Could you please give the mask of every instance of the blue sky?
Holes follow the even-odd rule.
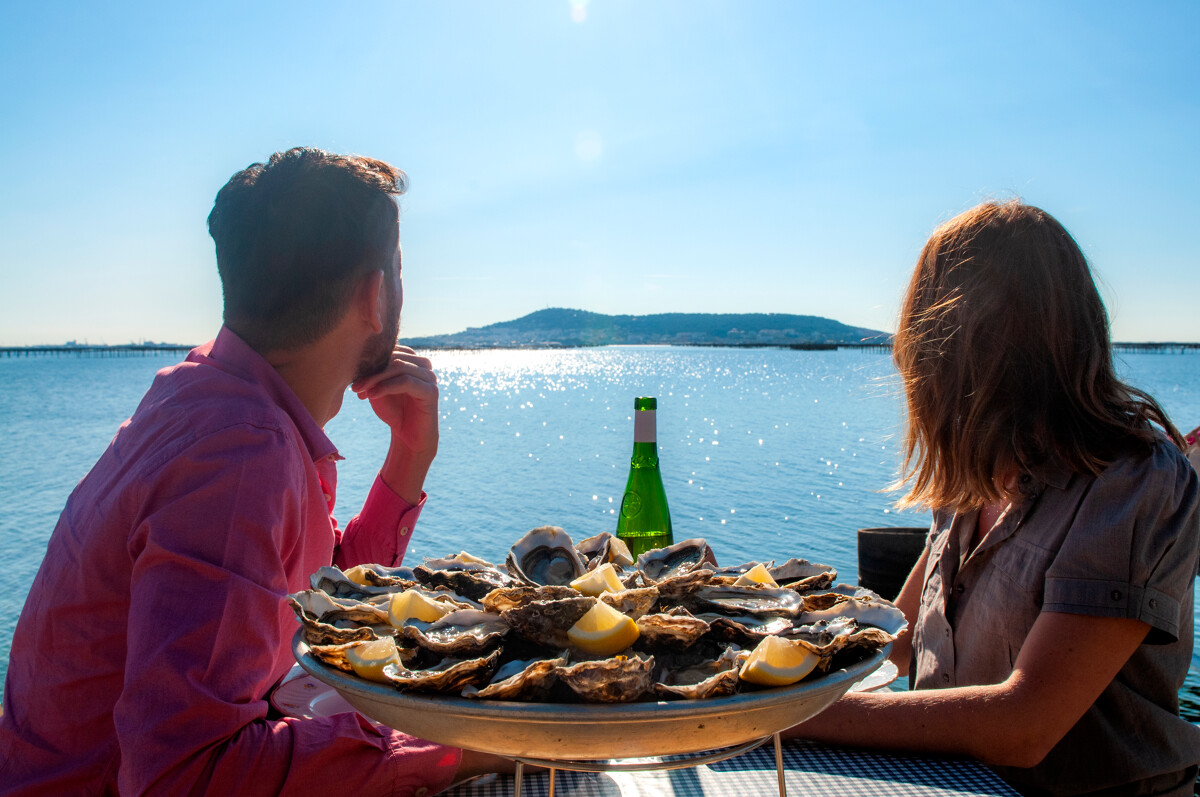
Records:
[[[309,145],[384,158],[408,171],[413,185],[402,202],[406,297],[401,337],[453,332],[560,305],[605,313],[782,312],[818,315],[892,331],[902,288],[921,245],[937,223],[984,199],[1016,196],[1049,210],[1070,229],[1094,264],[1119,340],[1200,340],[1200,254],[1200,3],[965,3],[665,2],[610,0],[314,3],[275,2],[7,4],[0,40],[4,96],[0,134],[0,344],[206,340],[220,324],[220,290],[204,221],[216,192],[234,171],[293,145]]]

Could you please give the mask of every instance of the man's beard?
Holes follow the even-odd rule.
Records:
[[[355,381],[371,376],[384,370],[389,364],[398,339],[400,321],[399,316],[400,309],[398,299],[398,292],[389,282],[386,310],[389,325],[378,334],[371,337],[364,343],[355,375]]]

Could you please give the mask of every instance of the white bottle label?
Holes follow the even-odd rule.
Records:
[[[634,428],[634,443],[656,442],[656,411],[652,410],[636,410],[634,414],[635,427]]]

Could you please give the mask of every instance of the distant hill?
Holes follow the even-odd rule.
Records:
[[[515,320],[474,328],[458,333],[403,340],[407,345],[425,348],[515,348],[572,347],[629,344],[738,345],[825,345],[890,342],[891,335],[882,331],[850,326],[823,317],[772,313],[728,314],[677,313],[645,315],[607,315],[572,309],[552,308],[535,312]]]

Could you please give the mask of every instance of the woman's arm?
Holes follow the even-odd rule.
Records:
[[[902,611],[908,624],[908,630],[895,640],[889,658],[897,668],[899,676],[903,677],[908,675],[910,665],[912,648],[912,632],[915,627],[920,605],[920,597],[923,589],[926,566],[929,550],[928,545],[908,576],[895,602],[896,606]]]
[[[784,736],[866,747],[967,755],[989,764],[1026,767],[1039,763],[1094,702],[1141,643],[1150,627],[1139,620],[1043,612],[1034,624],[1009,678],[1000,684],[914,691],[848,694],[821,714],[787,731]],[[900,596],[902,602],[912,582],[911,576]]]

